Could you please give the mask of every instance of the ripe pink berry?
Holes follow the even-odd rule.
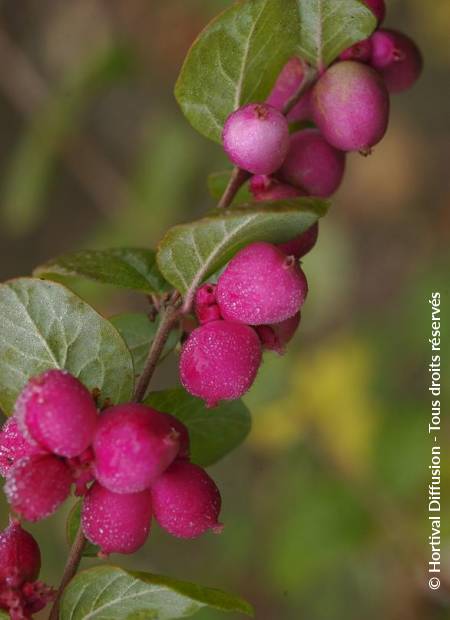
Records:
[[[324,73],[315,86],[313,96],[314,120],[326,141],[336,148],[345,151],[366,151],[379,142],[386,132],[389,116],[389,96],[381,76],[372,68],[359,62],[345,61],[333,65]]]
[[[152,515],[152,498],[150,490],[145,490],[140,492],[128,494],[116,494],[103,487],[96,482],[90,489],[83,502],[82,515],[82,527],[87,540],[100,547],[102,554],[108,555],[112,553],[131,554],[135,552],[144,545],[150,532]]]
[[[298,259],[300,259],[312,250],[316,244],[318,237],[319,229],[319,225],[317,222],[309,228],[303,233],[291,240],[283,244],[279,244],[278,246],[287,256],[294,256]]]
[[[24,388],[17,401],[15,411],[21,430],[30,442],[35,443],[56,454],[67,457],[75,457],[87,449],[92,440],[97,418],[97,411],[94,401],[86,387],[77,379],[65,371],[53,369],[31,379]]]
[[[223,130],[223,143],[225,151],[232,162],[237,166],[255,174],[271,174],[280,167],[287,152],[289,141],[289,128],[286,118],[272,106],[262,103],[249,104],[237,110],[228,117]]]
[[[160,526],[175,537],[189,539],[198,537],[211,529],[215,533],[220,533],[224,527],[218,522],[221,506],[221,497],[218,489],[214,482],[206,472],[198,466],[188,462],[177,461],[156,481],[152,487],[153,508],[155,518]]]
[[[184,423],[176,417],[170,414],[164,413],[164,415],[168,420],[172,428],[178,435],[179,446],[179,450],[176,456],[176,459],[189,459],[190,455],[190,438],[188,429]]]
[[[353,60],[365,63],[369,62],[371,58],[372,50],[372,41],[370,37],[359,42],[348,48],[340,54],[339,58],[342,60]]]
[[[257,326],[256,330],[261,340],[264,349],[274,351],[280,355],[285,353],[286,346],[293,338],[299,326],[301,318],[301,314],[299,311],[297,314],[282,322],[277,324]]]
[[[305,78],[305,73],[303,64],[299,58],[293,56],[286,64],[279,75],[273,89],[266,102],[281,112],[288,101],[298,90]],[[298,122],[306,120],[311,120],[312,117],[310,95],[312,90],[308,90],[300,99],[286,116],[289,122]]]
[[[308,289],[306,277],[293,256],[287,257],[277,246],[263,242],[258,242],[249,245],[235,255],[219,278],[217,288],[217,299],[223,316],[226,320],[255,325],[278,323],[296,314],[305,301]]]
[[[331,146],[316,129],[308,129],[295,133],[291,138],[289,151],[279,173],[281,178],[288,183],[304,190],[307,194],[322,197],[328,197],[337,190],[342,181],[345,168],[345,154]]]
[[[200,324],[203,324],[215,320],[221,320],[221,315],[220,310],[217,304],[215,292],[216,285],[208,283],[206,283],[197,290],[194,302],[194,308],[196,316]]]
[[[295,187],[285,184],[274,178],[264,175],[258,175],[252,177],[250,181],[250,189],[256,201],[271,201],[286,200],[305,195],[305,192]]]
[[[385,0],[363,0],[366,5],[371,9],[378,21],[378,24],[381,24],[384,20],[386,12]]]
[[[423,64],[422,54],[414,42],[407,36],[399,32],[392,30],[381,29],[372,35],[372,42],[373,50],[371,60],[371,64],[382,76],[389,92],[397,93],[409,89],[417,80],[422,72]]]
[[[181,381],[186,390],[193,395],[202,398],[206,403],[208,407],[216,406],[220,400],[233,400],[241,397],[251,386],[255,378],[261,362],[261,347],[259,339],[254,330],[246,325],[221,320],[208,323],[199,327],[192,332],[183,347],[180,359],[180,375]]]
[[[12,519],[10,525],[0,533],[0,590],[3,583],[10,587],[18,587],[25,582],[30,582],[34,581],[38,578],[41,566],[41,556],[39,547],[33,536],[23,529],[18,521]]]
[[[128,403],[109,408],[102,413],[95,435],[93,445],[95,456],[94,472],[98,481],[109,490],[115,493],[135,493],[145,489],[167,468],[177,455],[180,448],[179,435],[170,418],[164,414],[142,404]]]
[[[69,467],[64,461],[53,455],[25,457],[16,462],[14,466],[8,472],[4,489],[8,501],[14,511],[29,521],[37,521],[45,518],[53,514],[69,495],[72,478]]]
[[[45,453],[43,449],[33,445],[28,442],[20,431],[16,417],[12,416],[6,421],[0,433],[0,475],[4,477],[16,461],[23,457],[32,455]]]

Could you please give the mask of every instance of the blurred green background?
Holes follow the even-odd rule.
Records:
[[[257,620],[438,620],[450,617],[450,485],[447,454],[443,463],[442,590],[432,593],[427,586],[428,539],[427,500],[430,455],[428,374],[430,317],[428,299],[432,291],[440,290],[443,302],[444,381],[442,447],[448,449],[449,355],[450,330],[449,253],[450,230],[449,119],[450,94],[449,63],[450,3],[446,0],[388,0],[388,24],[412,34],[424,52],[427,71],[412,91],[394,98],[389,133],[370,158],[349,157],[346,179],[321,230],[319,246],[303,263],[311,285],[301,331],[286,357],[267,356],[256,385],[246,400],[253,411],[253,431],[248,443],[212,470],[223,492],[225,532],[193,542],[176,541],[156,528],[146,548],[132,558],[113,557],[121,565],[165,574],[238,592],[255,604]],[[34,266],[59,253],[83,247],[155,244],[167,227],[200,214],[212,203],[206,191],[206,175],[227,165],[221,151],[193,131],[178,110],[171,91],[185,51],[203,25],[230,1],[222,0],[5,0],[0,3],[0,279],[29,274]],[[32,527],[44,549],[43,579],[56,584],[66,553],[63,513]],[[75,282],[73,286],[106,315],[145,307],[141,298],[104,287]],[[175,384],[176,357],[158,369],[156,388]],[[198,614],[199,620],[217,620],[223,616],[207,611]],[[2,497],[0,504],[1,527],[6,524],[7,511]]]

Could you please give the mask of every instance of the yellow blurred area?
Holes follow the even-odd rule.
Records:
[[[311,351],[293,357],[290,362],[285,396],[253,410],[255,421],[250,439],[253,447],[266,453],[281,453],[309,434],[315,436],[336,466],[353,475],[363,475],[371,459],[371,448],[376,430],[378,407],[372,391],[374,369],[370,348],[364,341],[349,333],[340,333]]]

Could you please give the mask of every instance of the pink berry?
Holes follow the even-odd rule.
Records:
[[[145,490],[170,464],[178,454],[180,445],[178,433],[168,416],[142,404],[128,403],[106,409],[101,415],[93,443],[95,458],[94,470],[97,480],[109,490],[115,493],[133,493]]]
[[[203,324],[215,320],[221,320],[221,316],[220,309],[217,304],[215,292],[216,285],[208,283],[206,283],[197,290],[194,302],[194,308],[196,316],[200,324]]]
[[[319,229],[319,225],[317,222],[309,228],[303,233],[291,240],[283,244],[279,244],[278,246],[287,256],[295,256],[298,260],[309,253],[315,247],[318,237]]]
[[[221,497],[218,489],[214,482],[206,472],[196,465],[186,462],[176,462],[155,482],[152,488],[153,507],[155,518],[160,526],[175,537],[189,539],[199,537],[210,529],[215,533],[220,533],[224,527],[218,522],[221,506]]]
[[[202,398],[209,407],[216,406],[219,401],[238,399],[250,388],[255,378],[261,362],[261,347],[258,337],[253,329],[245,325],[221,320],[207,323],[199,327],[192,332],[183,347],[180,359],[180,375],[181,381],[186,390],[193,395]]]
[[[15,415],[6,421],[0,433],[0,475],[4,477],[17,460],[23,457],[32,455],[45,453],[44,450],[29,443],[25,438],[19,428]]]
[[[176,456],[176,459],[189,459],[190,455],[190,438],[188,429],[184,423],[176,417],[170,414],[164,413],[172,428],[178,435],[179,446],[179,450]]]
[[[273,89],[266,102],[281,112],[288,101],[298,90],[305,78],[304,66],[299,58],[293,56],[286,64],[280,73]],[[311,89],[304,93],[304,94],[287,115],[288,122],[298,122],[306,120],[311,120],[311,103],[310,99]]]
[[[91,394],[81,382],[67,372],[54,369],[32,378],[27,384],[17,400],[15,411],[22,431],[30,442],[35,443],[56,454],[67,457],[75,457],[88,448],[92,440],[97,418],[97,410]]]
[[[377,19],[379,24],[383,22],[385,17],[386,11],[385,0],[363,0],[365,4],[369,7]]]
[[[223,316],[226,320],[255,325],[278,323],[296,314],[305,301],[308,289],[305,275],[293,257],[287,257],[277,246],[263,242],[258,242],[249,245],[235,255],[219,278],[217,288],[217,299]]]
[[[345,168],[345,154],[329,144],[316,129],[308,129],[295,133],[291,138],[289,151],[279,173],[281,178],[288,183],[304,190],[307,194],[322,197],[328,197],[337,190],[342,181]]]
[[[237,166],[255,174],[271,174],[281,166],[289,145],[289,128],[286,118],[272,106],[262,103],[249,104],[237,110],[228,117],[223,130],[223,143],[225,151],[232,162]]]
[[[366,63],[370,61],[372,52],[372,41],[370,37],[359,42],[348,48],[343,52],[341,53],[339,58],[342,60],[353,60]]]
[[[389,98],[387,90],[381,77],[374,69],[361,63],[350,61],[344,61],[331,66],[318,81],[314,88],[313,98],[314,120],[326,141],[336,148],[345,151],[367,151],[381,140],[387,129],[389,114]]]
[[[29,582],[35,581],[39,575],[41,564],[41,556],[39,547],[33,536],[23,529],[18,521],[12,520],[10,524],[4,531],[0,532],[0,590],[3,584],[12,587],[17,587],[28,581]]]
[[[256,201],[274,201],[287,200],[305,195],[305,192],[295,187],[285,184],[274,178],[264,175],[258,175],[252,177],[250,181],[250,189]]]
[[[54,455],[37,456],[25,457],[16,462],[14,466],[8,472],[4,489],[7,499],[13,510],[27,520],[36,521],[43,519],[53,514],[69,495],[72,478],[70,470],[66,463]]]
[[[417,80],[422,72],[423,64],[422,54],[414,42],[407,36],[399,32],[392,30],[385,30],[381,29],[372,35],[372,41],[373,51],[371,60],[371,64],[382,76],[389,92],[397,93],[409,89]]]
[[[256,330],[261,340],[264,349],[274,351],[281,355],[285,353],[286,346],[293,338],[299,326],[301,318],[301,313],[299,312],[295,315],[278,324],[257,326]]]
[[[145,490],[140,492],[128,494],[116,494],[103,487],[96,482],[90,489],[83,502],[82,515],[82,527],[87,540],[100,547],[102,554],[107,555],[113,553],[132,554],[145,544],[150,532],[152,515],[152,498],[150,490]]]

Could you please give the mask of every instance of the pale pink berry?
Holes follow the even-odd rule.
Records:
[[[199,288],[196,293],[194,303],[194,310],[197,318],[200,324],[203,324],[215,320],[222,319],[219,306],[217,304],[215,292],[216,285],[208,283],[206,283]]]
[[[306,195],[305,192],[300,189],[281,182],[273,177],[262,175],[256,175],[251,178],[250,183],[250,189],[256,201],[276,201],[287,200]]]
[[[365,4],[369,7],[377,19],[380,25],[384,20],[386,12],[385,0],[363,0]]]
[[[305,129],[294,134],[291,138],[289,151],[279,173],[280,177],[288,183],[304,190],[307,194],[322,197],[327,197],[333,194],[341,184],[345,168],[345,154],[332,146],[326,141],[317,129]]]
[[[381,76],[372,68],[359,62],[345,61],[331,66],[318,81],[314,88],[313,98],[314,120],[326,141],[334,147],[343,151],[367,151],[382,139],[387,129],[389,116],[389,96]]]
[[[304,66],[301,60],[296,57],[292,57],[285,65],[279,75],[272,91],[266,101],[268,103],[280,111],[282,111],[287,103],[296,93],[301,86],[305,78]],[[298,122],[307,120],[311,120],[312,116],[310,99],[311,89],[308,89],[286,116],[289,122]]]
[[[218,522],[221,507],[221,497],[218,489],[214,482],[206,472],[198,466],[188,462],[177,461],[152,485],[153,508],[155,519],[162,528],[175,537],[189,539],[198,537],[210,530],[216,533],[220,533],[224,527]]]
[[[15,411],[21,430],[30,442],[35,443],[56,454],[67,457],[75,457],[87,449],[92,440],[97,418],[97,412],[95,404],[91,395],[85,386],[77,379],[66,371],[53,369],[31,379],[24,388],[16,403]]]
[[[8,472],[4,489],[8,502],[13,510],[28,521],[37,521],[45,518],[53,514],[69,495],[72,479],[70,469],[64,461],[53,455],[25,457],[16,462],[14,466]]]
[[[113,553],[132,554],[145,544],[150,532],[152,515],[152,498],[150,490],[145,490],[140,492],[128,494],[116,494],[103,487],[96,482],[91,488],[85,498],[83,504],[81,521],[84,534],[88,540],[99,547],[102,554],[107,555]]]
[[[410,88],[418,79],[422,71],[423,65],[423,61],[421,53],[414,41],[404,34],[393,30],[388,30],[382,29],[372,34],[372,42],[373,50],[371,60],[371,64],[381,75],[386,85],[389,92],[397,93],[402,92]]]
[[[43,449],[28,442],[20,430],[16,417],[12,416],[6,421],[0,433],[0,475],[4,477],[17,460],[23,457],[46,453]]]
[[[35,581],[39,575],[41,564],[41,556],[39,546],[33,536],[23,529],[17,520],[11,520],[10,525],[0,533],[0,590],[3,584],[12,587],[18,587],[27,581],[30,582]]]
[[[306,255],[313,249],[317,242],[319,230],[319,225],[317,222],[309,228],[303,233],[291,240],[283,244],[279,244],[278,246],[287,256],[294,256],[299,259]]]
[[[256,330],[259,336],[264,349],[274,351],[280,355],[284,354],[286,349],[286,345],[292,340],[299,326],[301,318],[301,314],[299,311],[297,314],[282,322],[277,324],[257,326]]]
[[[93,448],[95,455],[94,473],[97,480],[105,487],[114,493],[133,493],[145,490],[170,464],[176,457],[180,448],[179,435],[170,418],[164,414],[142,404],[128,403],[106,409],[102,414],[94,437]]]
[[[278,323],[296,314],[305,301],[308,289],[306,277],[294,257],[287,257],[277,246],[263,242],[256,242],[248,246],[236,254],[219,278],[217,288],[217,299],[223,316],[226,320],[255,325]]]
[[[237,110],[228,117],[223,130],[223,146],[229,158],[236,166],[255,174],[271,174],[281,166],[289,145],[289,127],[286,119],[278,110],[271,106],[263,103],[258,103],[247,105]]]
[[[369,62],[371,58],[372,50],[372,38],[368,38],[358,42],[352,46],[348,48],[341,53],[339,57],[342,60],[352,60],[365,63]]]
[[[261,363],[261,347],[259,339],[254,330],[246,325],[221,320],[207,323],[199,327],[192,332],[183,347],[180,359],[180,375],[181,381],[186,390],[193,395],[203,399],[209,407],[216,406],[219,401],[239,399],[251,386]]]

